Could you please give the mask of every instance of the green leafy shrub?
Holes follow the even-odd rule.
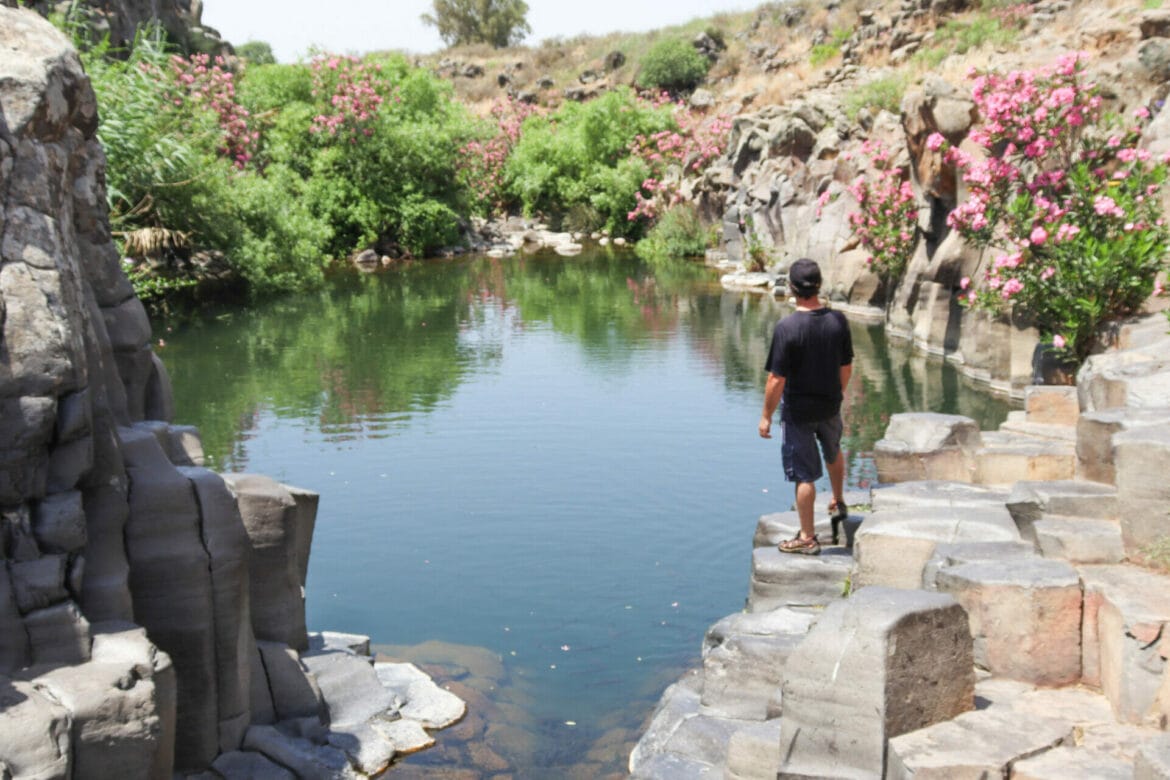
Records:
[[[274,64],[276,59],[271,47],[267,42],[261,41],[249,41],[235,47],[237,56],[246,59],[251,65],[257,65]]]
[[[605,227],[615,235],[635,236],[642,226],[626,217],[636,206],[635,194],[650,173],[650,165],[629,152],[637,137],[676,128],[670,106],[656,106],[639,100],[629,89],[617,89],[587,103],[565,103],[556,113],[529,117],[505,167],[505,187],[526,213],[561,218],[576,206],[588,206],[600,216]]]
[[[128,232],[147,227],[184,232],[196,249],[218,249],[255,294],[317,285],[329,260],[378,243],[396,243],[417,255],[455,242],[470,197],[458,175],[459,151],[472,131],[466,111],[453,101],[451,88],[398,56],[361,59],[323,55],[304,65],[265,64],[228,73],[221,61],[170,56],[158,35],[143,37],[124,60],[111,57],[104,47],[83,48],[84,63],[92,78],[102,118],[99,135],[107,154],[111,222],[116,230]]]
[[[708,232],[701,220],[695,207],[688,203],[681,203],[672,207],[662,214],[643,240],[636,243],[635,250],[639,256],[647,259],[670,258],[685,258],[703,255],[708,246]]]
[[[701,83],[707,74],[710,63],[687,41],[677,38],[668,38],[657,43],[642,57],[637,83],[644,88],[656,88],[675,93],[694,89]]]
[[[843,98],[843,108],[850,121],[855,121],[861,109],[885,110],[895,114],[900,113],[901,103],[908,82],[904,75],[891,75],[869,81],[850,90]]]

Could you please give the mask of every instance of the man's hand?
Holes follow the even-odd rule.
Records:
[[[768,439],[772,438],[770,431],[772,422],[770,417],[762,416],[759,423],[758,430],[760,438]]]
[[[770,432],[773,417],[781,401],[786,380],[784,377],[769,373],[766,383],[764,404],[758,430],[760,437],[767,439],[772,438]]]

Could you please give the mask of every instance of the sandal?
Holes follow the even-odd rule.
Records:
[[[836,546],[839,542],[839,529],[842,522],[848,518],[848,506],[843,501],[839,503],[836,499],[832,499],[828,506],[831,522],[831,543]]]
[[[795,537],[790,540],[782,541],[778,546],[779,551],[783,553],[790,553],[810,555],[818,555],[822,550],[815,534],[811,537],[807,538],[803,538],[798,531]]]

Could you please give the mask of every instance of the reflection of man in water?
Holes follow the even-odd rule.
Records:
[[[766,366],[768,372],[763,412],[758,429],[760,437],[771,438],[772,420],[777,406],[781,404],[782,460],[786,478],[796,484],[796,503],[801,528],[795,537],[779,544],[781,552],[817,554],[821,551],[814,527],[815,482],[822,476],[821,453],[828,469],[833,495],[829,508],[832,519],[833,543],[837,543],[838,525],[848,514],[843,495],[844,463],[840,448],[843,426],[840,411],[844,390],[851,378],[853,351],[849,327],[843,314],[823,307],[818,298],[822,277],[817,262],[802,258],[793,263],[788,274],[789,286],[797,301],[796,311],[780,320],[775,327]]]

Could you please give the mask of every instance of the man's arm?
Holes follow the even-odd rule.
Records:
[[[785,384],[785,377],[769,373],[766,384],[763,411],[758,428],[759,435],[763,438],[771,438],[770,430],[775,412],[781,400]]]
[[[842,393],[845,391],[852,375],[852,363],[840,366],[840,382]]]

